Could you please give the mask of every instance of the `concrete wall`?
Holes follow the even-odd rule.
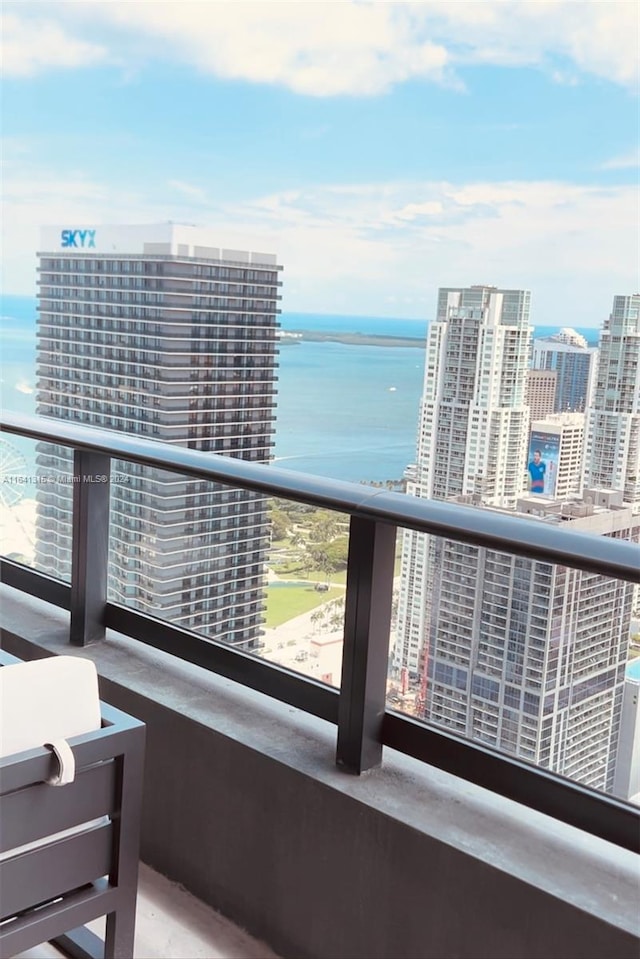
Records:
[[[98,664],[104,698],[147,722],[148,730],[142,858],[266,942],[285,959],[499,959],[637,957],[637,857],[388,750],[383,768],[356,779],[341,772],[334,766],[335,728],[252,692],[113,635],[102,645],[74,651],[65,643],[65,614],[31,600],[28,605],[5,587],[2,613],[7,627],[2,646],[27,659],[53,651],[92,656]]]

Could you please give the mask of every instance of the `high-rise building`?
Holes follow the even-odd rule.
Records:
[[[615,296],[611,315],[601,331],[597,379],[592,403],[588,410],[587,449],[585,464],[585,486],[622,490],[625,501],[640,510],[640,294],[629,296]]]
[[[434,539],[433,615],[430,620],[423,718],[596,788],[609,791],[613,790],[632,607],[633,584],[592,573],[532,560],[445,539]],[[587,491],[584,501],[550,501],[534,497],[520,501],[518,512],[577,531],[640,541],[640,518],[622,506],[622,494]]]
[[[583,413],[558,413],[539,419],[532,418],[529,447],[527,478],[527,487],[530,492],[558,499],[564,499],[581,493],[583,482],[585,422],[587,416]],[[540,464],[535,466],[537,458]]]
[[[640,806],[640,671],[637,658],[627,665],[622,704],[618,749],[613,791],[616,796]]]
[[[551,336],[535,339],[533,345],[532,369],[556,373],[554,408],[547,412],[583,412],[589,405],[594,383],[597,357],[597,349],[589,347],[585,338],[574,330],[566,328]]]
[[[101,226],[81,229],[44,228],[39,257],[38,383],[37,410],[40,414],[262,463],[270,461],[274,424],[277,310],[280,271],[275,255],[220,248],[210,233],[193,227],[167,224],[150,226]],[[160,471],[122,464],[111,492],[109,597],[239,647],[254,648],[260,634],[264,591],[264,563],[268,541],[265,497]],[[38,485],[36,564],[41,570],[65,578],[70,572],[71,487],[62,481]],[[38,470],[61,481],[71,462],[65,450],[41,443],[38,454]]]
[[[525,395],[532,330],[529,325],[530,292],[519,290],[503,290],[481,285],[468,288],[448,288],[439,290],[437,315],[428,332],[425,373],[414,480],[408,484],[408,492],[422,498],[442,499],[457,495],[476,494],[481,502],[496,506],[514,508],[521,493],[529,435],[529,411]],[[430,537],[410,531],[403,532],[402,570],[393,665],[396,670],[407,669],[410,675],[417,676],[429,623],[432,564],[429,557]]]
[[[556,385],[557,377],[556,371],[540,369],[529,369],[527,378],[526,401],[530,409],[532,419],[537,419],[553,413],[555,408]]]

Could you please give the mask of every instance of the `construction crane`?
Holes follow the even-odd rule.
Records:
[[[420,680],[415,702],[416,706],[416,716],[419,718],[424,718],[425,714],[427,698],[428,671],[429,655],[429,642],[426,637],[422,652],[419,670],[419,674]]]

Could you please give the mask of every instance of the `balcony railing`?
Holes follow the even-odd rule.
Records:
[[[3,558],[2,581],[71,612],[70,642],[78,646],[104,638],[106,627],[233,680],[337,725],[337,765],[354,775],[381,765],[384,745],[625,848],[639,851],[640,813],[630,805],[485,746],[385,708],[396,529],[402,527],[516,555],[640,583],[638,548],[634,543],[578,533],[529,520],[438,501],[424,500],[357,484],[331,480],[154,442],[119,433],[27,415],[4,413],[0,428],[7,433],[74,449],[72,576],[70,586]],[[94,476],[109,476],[112,458],[345,513],[350,516],[342,675],[339,690],[107,599],[109,484],[91,481]]]

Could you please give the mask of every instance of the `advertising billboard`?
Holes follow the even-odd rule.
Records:
[[[540,431],[541,430],[531,430],[530,435],[529,451],[527,463],[527,469],[529,480],[529,491],[533,494],[539,494],[551,497],[555,497],[557,479],[560,442],[560,434]]]

